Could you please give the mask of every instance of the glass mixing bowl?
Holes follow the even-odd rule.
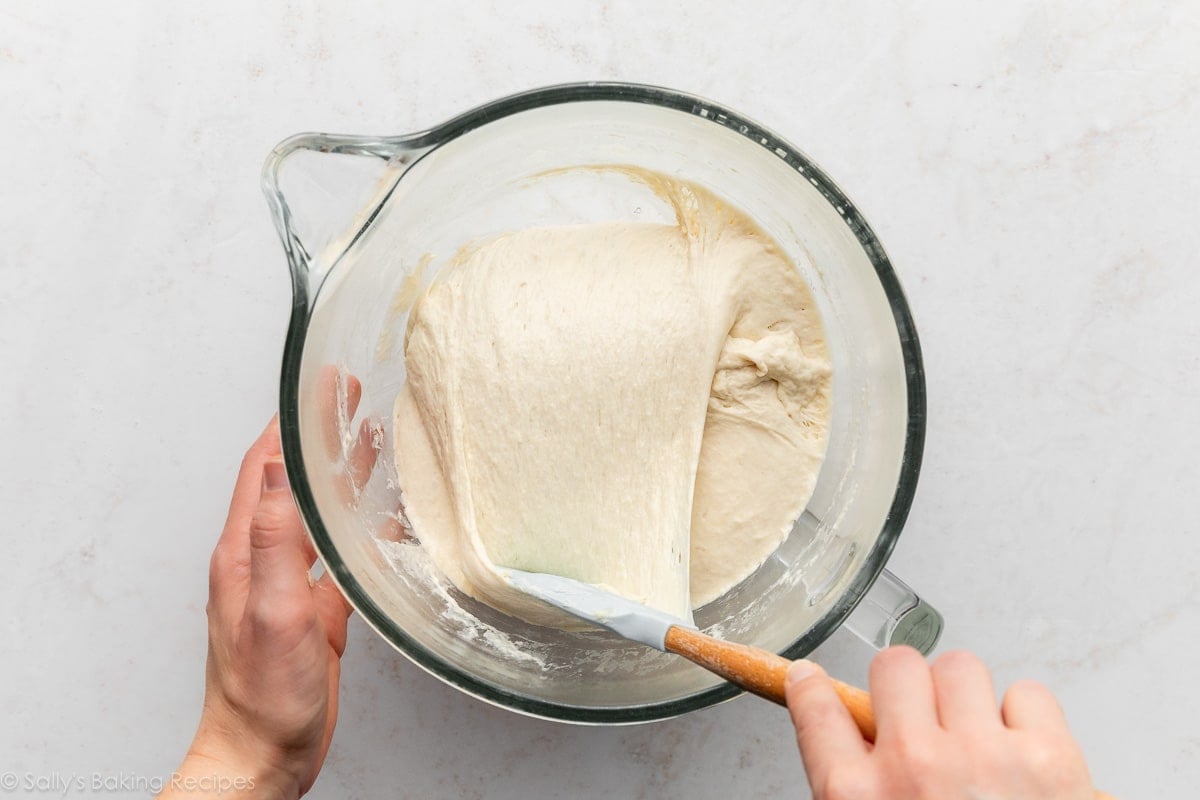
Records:
[[[822,170],[779,135],[708,100],[654,87],[591,83],[544,88],[488,103],[431,130],[390,138],[301,134],[279,144],[266,163],[263,183],[290,265],[294,298],[282,369],[280,418],[285,461],[298,506],[325,567],[367,623],[417,664],[467,693],[523,713],[573,722],[626,723],[674,716],[730,698],[739,691],[684,660],[627,643],[606,632],[568,632],[532,626],[475,602],[446,583],[406,526],[391,450],[392,403],[405,380],[403,345],[407,308],[441,263],[467,243],[528,226],[624,220],[673,222],[670,210],[644,186],[595,165],[632,165],[701,184],[747,213],[788,253],[815,294],[825,324],[834,372],[833,418],[827,457],[809,506],[779,550],[731,592],[695,612],[696,624],[712,633],[798,658],[812,651],[855,611],[855,629],[877,647],[901,640],[931,650],[941,630],[941,617],[883,569],[910,508],[921,459],[925,421],[924,379],[917,336],[897,279],[879,241],[856,208]]]

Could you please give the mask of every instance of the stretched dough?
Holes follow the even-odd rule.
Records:
[[[497,570],[504,567],[554,573],[605,586],[619,594],[684,617],[749,575],[782,542],[811,495],[828,436],[830,367],[819,314],[805,283],[781,250],[746,217],[697,186],[642,175],[677,211],[677,224],[617,223],[517,230],[464,252],[439,274],[411,310],[405,345],[408,380],[395,404],[395,455],[407,516],[437,565],[463,592],[538,624],[564,624],[561,614],[510,588]]]

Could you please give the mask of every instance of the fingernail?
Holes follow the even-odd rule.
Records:
[[[283,490],[288,488],[288,482],[286,470],[282,461],[278,460],[267,460],[263,466],[263,492],[270,492]]]
[[[787,683],[791,685],[798,683],[808,678],[817,673],[818,667],[811,661],[801,659],[795,661],[789,666],[786,679]]]

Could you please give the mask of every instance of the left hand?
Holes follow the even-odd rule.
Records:
[[[336,720],[340,659],[345,647],[349,606],[327,574],[314,583],[308,574],[316,558],[295,506],[280,453],[279,425],[274,419],[243,459],[224,529],[211,557],[208,614],[209,643],[204,706],[199,728],[184,764],[160,796],[169,798],[176,791],[190,799],[222,788],[221,797],[299,797],[312,786],[328,752]],[[191,791],[180,791],[187,776],[208,778],[208,784],[193,782]]]

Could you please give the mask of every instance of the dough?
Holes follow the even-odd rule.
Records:
[[[684,618],[749,575],[782,542],[812,493],[828,436],[830,369],[821,323],[807,286],[776,244],[743,215],[698,187],[643,173],[630,173],[674,205],[678,224],[612,223],[515,231],[464,251],[437,275],[410,312],[405,344],[408,379],[395,404],[395,460],[407,518],[436,563],[459,588],[484,602],[539,624],[564,624],[562,614],[510,588],[499,571],[504,567],[559,574],[595,584]]]

